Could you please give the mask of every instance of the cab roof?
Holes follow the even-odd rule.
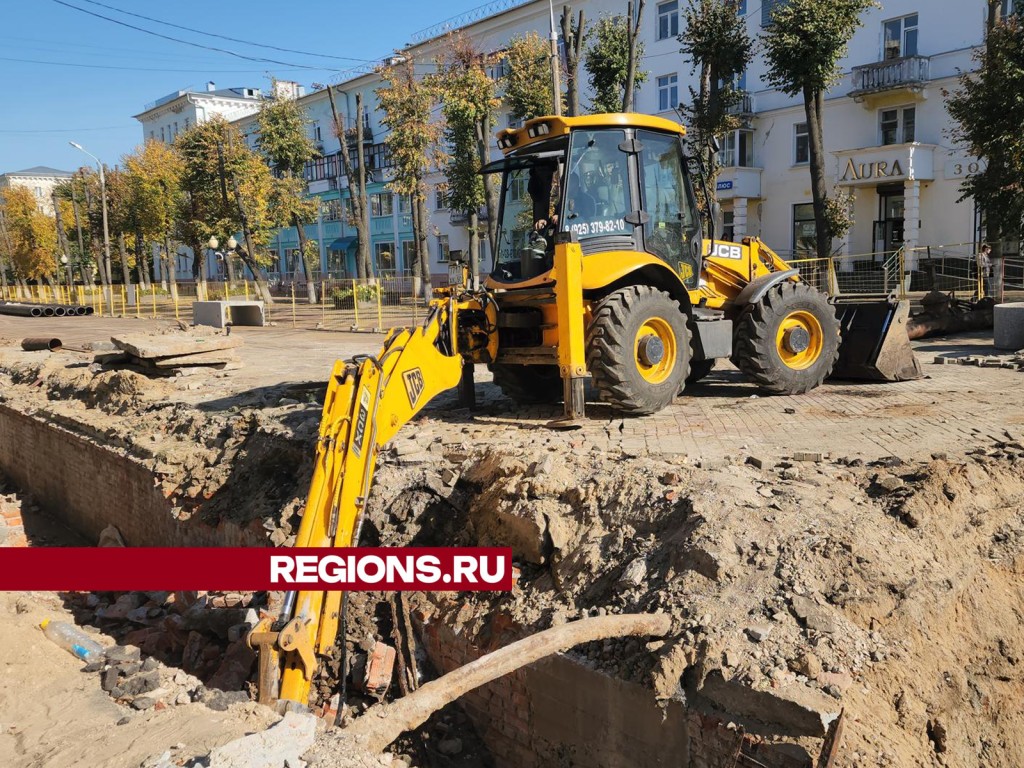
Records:
[[[498,145],[505,154],[520,150],[532,144],[567,135],[573,130],[617,127],[622,128],[640,128],[672,133],[681,136],[686,134],[685,127],[671,120],[659,117],[637,113],[605,113],[578,117],[544,116],[528,120],[521,128],[501,130],[497,135]]]

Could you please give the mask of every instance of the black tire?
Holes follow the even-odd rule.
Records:
[[[497,364],[489,365],[493,377],[493,381],[502,391],[505,396],[520,404],[540,404],[557,403],[563,399],[563,384],[557,366],[545,365]]]
[[[716,359],[704,360],[692,361],[690,367],[690,372],[685,381],[688,386],[698,382],[710,374],[715,367]]]
[[[587,333],[587,362],[594,386],[602,400],[622,412],[638,415],[650,414],[665,408],[682,389],[690,369],[691,341],[686,315],[678,302],[667,293],[650,286],[641,285],[622,288],[602,299],[593,307],[593,318]],[[638,339],[642,329],[653,328],[660,333],[650,332],[643,337],[657,335],[663,346],[663,357],[659,360],[645,359],[647,354],[658,354],[645,344],[643,351]]]
[[[787,281],[773,287],[761,300],[747,309],[737,322],[732,362],[750,379],[768,393],[783,395],[803,394],[819,386],[831,373],[839,354],[840,328],[834,311],[823,294],[806,284]],[[786,323],[804,331],[806,338],[790,340],[792,334],[784,334],[784,339],[780,339],[780,331]],[[798,350],[805,342],[809,346],[804,350]]]

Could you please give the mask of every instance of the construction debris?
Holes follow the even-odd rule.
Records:
[[[96,356],[95,362],[106,368],[127,368],[152,375],[171,375],[177,370],[199,367],[221,370],[238,368],[242,365],[236,350],[243,343],[238,336],[207,334],[186,332],[159,336],[151,336],[136,334],[111,337],[111,341],[119,352],[105,353]]]

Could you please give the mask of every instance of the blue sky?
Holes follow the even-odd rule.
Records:
[[[214,49],[208,50],[156,37],[89,15],[54,0],[0,0],[0,80],[6,87],[0,117],[0,173],[41,165],[72,171],[90,160],[67,144],[73,139],[111,166],[142,140],[141,125],[131,116],[142,111],[145,104],[174,91],[190,87],[202,90],[209,79],[221,87],[248,86],[266,88],[269,74],[306,84],[344,80],[343,70],[379,58],[410,41],[415,32],[479,6],[485,0],[379,0],[370,3],[353,0],[170,0],[162,3],[131,0],[60,0],[88,11]],[[127,15],[111,9],[118,9],[229,38],[212,37]],[[241,59],[225,51],[284,62],[280,64]],[[301,51],[297,53],[250,45],[242,41]],[[293,64],[321,69],[301,69]]]

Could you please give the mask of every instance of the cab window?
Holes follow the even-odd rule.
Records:
[[[633,228],[624,219],[631,210],[628,180],[628,155],[619,148],[625,138],[623,130],[607,129],[591,131],[577,131],[573,133],[567,170],[566,194],[562,205],[561,230],[574,233],[578,240],[604,236],[631,236]]]
[[[684,160],[681,143],[677,136],[640,130],[636,135],[642,146],[640,157],[641,183],[643,198],[643,210],[649,215],[644,227],[645,249],[675,267],[680,262],[690,258],[692,254],[691,241],[698,235],[693,208],[690,204],[691,194],[684,173]]]

